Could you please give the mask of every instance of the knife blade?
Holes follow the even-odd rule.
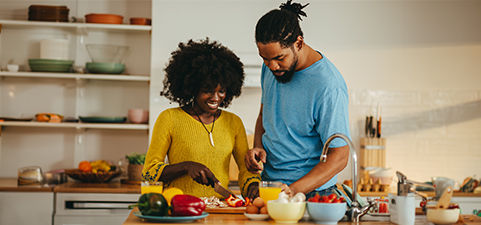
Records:
[[[223,187],[220,182],[216,182],[214,186],[214,190],[225,198],[227,198],[231,195],[237,198],[235,194],[226,188]]]

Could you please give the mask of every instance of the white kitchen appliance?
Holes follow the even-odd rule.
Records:
[[[140,194],[124,194],[102,193],[56,193],[55,208],[53,225],[92,225],[96,224],[109,225],[115,225],[122,224],[130,213],[128,206],[137,203]]]

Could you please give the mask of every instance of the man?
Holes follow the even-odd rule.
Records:
[[[313,49],[304,42],[303,34],[298,20],[307,15],[301,10],[309,4],[302,6],[289,0],[277,9],[269,12],[260,18],[256,26],[255,36],[259,54],[263,60],[261,81],[262,91],[262,101],[259,115],[256,122],[254,142],[254,148],[249,151],[245,159],[248,170],[252,172],[262,172],[262,180],[280,181],[290,186],[285,190],[290,195],[300,192],[311,195],[317,192],[324,194],[333,193],[337,180],[337,174],[344,169],[347,164],[349,155],[349,148],[343,140],[337,139],[331,141],[327,163],[320,162],[320,157],[323,145],[329,137],[335,133],[342,133],[349,136],[348,103],[347,87],[342,76],[332,63],[319,52]]]

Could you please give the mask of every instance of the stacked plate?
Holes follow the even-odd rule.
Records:
[[[73,60],[65,60],[45,59],[29,59],[29,65],[32,72],[70,72],[71,68],[72,68]]]
[[[28,16],[28,20],[39,21],[64,22],[68,22],[69,9],[65,6],[43,5],[30,5],[29,8]]]
[[[121,74],[125,69],[125,65],[120,63],[114,63],[94,62],[89,62],[87,63],[86,64],[86,68],[89,73],[102,74]]]

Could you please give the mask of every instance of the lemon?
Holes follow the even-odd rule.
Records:
[[[183,192],[181,189],[173,187],[172,187],[165,189],[162,194],[170,206],[171,203],[171,199],[176,195],[180,195],[184,193]]]

